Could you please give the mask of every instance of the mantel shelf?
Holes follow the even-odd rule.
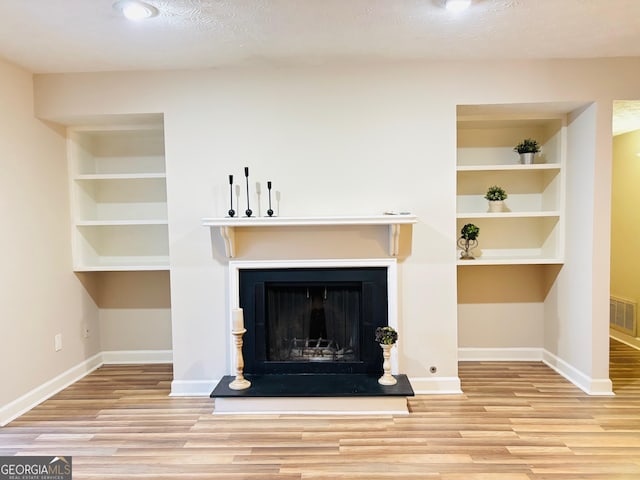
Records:
[[[236,254],[235,247],[235,229],[245,227],[272,227],[343,226],[366,225],[379,225],[388,227],[389,235],[389,254],[397,257],[399,248],[400,225],[414,224],[418,221],[416,216],[407,214],[392,215],[351,216],[317,217],[248,217],[202,218],[202,225],[208,227],[218,227],[225,244],[226,257],[234,258]]]

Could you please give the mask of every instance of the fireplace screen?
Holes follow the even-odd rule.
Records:
[[[361,314],[361,284],[319,285],[288,285],[266,284],[266,311],[267,361],[284,362],[351,362],[360,360],[359,337]]]

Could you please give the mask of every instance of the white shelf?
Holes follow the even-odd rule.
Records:
[[[404,224],[413,224],[417,223],[417,217],[412,215],[372,215],[370,216],[346,216],[324,217],[240,217],[206,218],[202,218],[202,225],[207,226],[220,227],[224,226],[231,227],[256,227],[279,226],[302,226],[345,225],[381,225]]]
[[[112,226],[132,226],[155,225],[168,225],[168,221],[165,219],[149,219],[147,220],[105,220],[83,221],[78,221],[74,224],[78,227],[89,227]]]
[[[76,223],[91,221],[115,221],[119,220],[132,221],[138,220],[143,221],[167,218],[166,182],[164,176],[154,175],[132,176],[127,174],[119,178],[110,175],[108,179],[84,179],[73,182],[72,186],[74,209],[74,215]]]
[[[166,173],[124,173],[122,174],[85,174],[77,175],[73,180],[80,181],[98,181],[121,180],[133,180],[156,179],[166,179]]]
[[[120,258],[105,258],[98,264],[93,264],[87,265],[81,264],[74,266],[74,271],[83,272],[112,271],[165,271],[169,270],[169,261],[168,257],[160,258],[153,261],[146,259]]]
[[[81,271],[168,270],[169,264],[166,177],[164,153],[164,134],[162,124],[138,125],[140,124],[71,127],[68,132],[68,151],[73,223],[72,237],[74,270]]]
[[[523,256],[501,257],[482,256],[474,259],[475,260],[465,260],[457,259],[457,265],[466,267],[488,265],[548,265],[555,264],[560,265],[564,263],[563,259],[542,257]]]
[[[502,214],[486,214],[482,217],[465,217],[457,219],[457,231],[459,232],[465,223],[474,223],[480,230],[478,247],[474,251],[475,257],[490,257],[522,259],[533,258],[548,258],[560,260],[563,256],[563,251],[561,247],[560,226],[561,216],[558,214],[529,216]]]
[[[560,170],[561,165],[557,163],[541,163],[537,164],[501,164],[479,165],[457,165],[457,172],[474,172],[497,171],[509,171],[524,172],[529,171],[552,170]]]
[[[118,125],[79,127],[74,127],[69,130],[68,140],[71,171],[78,175],[165,173],[164,150],[164,133],[162,124],[152,125]]]
[[[511,106],[480,105],[459,107],[457,127],[458,139],[456,165],[457,189],[456,224],[458,237],[463,224],[473,223],[480,228],[479,245],[474,251],[477,260],[458,260],[458,266],[487,265],[503,265],[562,264],[564,256],[564,196],[565,116],[557,112],[540,112],[535,106],[517,105]],[[521,164],[512,147],[525,138],[536,138],[542,146],[542,152],[536,156],[533,164]],[[484,196],[491,185],[501,186],[507,193],[504,212],[488,212],[488,203]]]
[[[78,266],[92,266],[97,268],[118,265],[128,266],[130,270],[136,270],[141,267],[168,265],[169,248],[168,243],[168,228],[166,222],[149,224],[113,222],[100,224],[80,225],[75,225],[75,248],[74,263]]]
[[[318,227],[327,226],[381,225],[388,228],[389,238],[389,254],[397,257],[399,248],[400,226],[414,224],[418,221],[416,216],[407,214],[393,215],[349,216],[321,217],[250,217],[202,218],[202,225],[207,227],[218,228],[225,242],[226,257],[231,258],[236,256],[235,245],[235,229],[247,227],[303,227],[314,226]]]
[[[538,211],[524,212],[520,212],[501,212],[497,213],[491,212],[461,212],[456,214],[456,218],[461,219],[474,219],[497,218],[495,219],[504,218],[525,218],[548,217],[560,217],[560,211]]]

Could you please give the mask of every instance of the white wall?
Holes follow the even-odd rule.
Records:
[[[637,97],[639,88],[634,80],[640,72],[640,64],[635,59],[567,61],[398,64],[209,70],[205,71],[44,75],[36,77],[37,112],[41,117],[69,123],[89,114],[163,112],[165,116],[175,390],[206,392],[217,378],[229,372],[225,342],[218,340],[227,322],[226,261],[221,254],[221,241],[200,225],[201,217],[225,215],[227,208],[227,173],[241,176],[243,166],[250,166],[252,182],[271,180],[282,195],[280,215],[309,215],[375,213],[391,208],[409,210],[421,217],[413,229],[412,254],[400,263],[401,370],[416,378],[430,378],[428,367],[438,366],[437,378],[457,376],[458,314],[462,315],[461,326],[469,323],[463,312],[456,313],[455,206],[456,104],[565,101],[596,102],[595,140],[583,165],[590,180],[569,192],[577,200],[597,194],[603,203],[580,214],[587,217],[593,241],[581,242],[580,251],[591,281],[580,278],[585,268],[566,268],[563,286],[571,290],[570,305],[555,310],[557,331],[579,325],[589,332],[585,335],[563,337],[564,347],[553,351],[586,375],[606,377],[607,354],[606,317],[600,316],[608,298],[608,244],[602,239],[608,232],[610,150],[604,149],[611,134],[611,111],[601,107],[615,98]],[[572,302],[592,298],[584,308]]]
[[[0,274],[0,324],[2,343],[0,350],[0,377],[2,381],[0,392],[0,425],[12,417],[21,406],[15,403],[19,397],[98,353],[99,335],[97,324],[97,307],[71,270],[69,213],[64,130],[34,118],[32,74],[0,60],[0,174],[0,216],[3,225],[0,237],[0,249],[3,253]],[[62,333],[63,347],[60,352],[54,352],[54,335]],[[84,322],[90,327],[90,337],[84,339],[82,332]]]
[[[610,390],[607,366],[598,366],[596,359],[608,359],[608,343],[600,345],[601,349],[593,349],[597,339],[608,338],[608,330],[601,332],[602,320],[608,319],[606,310],[602,316],[599,312],[602,301],[602,289],[596,286],[594,273],[599,259],[594,258],[597,229],[602,229],[602,225],[597,224],[595,205],[602,198],[596,194],[596,175],[599,169],[603,178],[610,178],[611,160],[607,158],[607,166],[597,169],[596,164],[596,139],[591,133],[596,130],[597,107],[593,104],[571,113],[568,123],[567,136],[567,162],[566,239],[565,264],[546,304],[545,343],[546,350],[584,375],[582,386],[586,391],[596,391],[598,383],[604,386],[604,390]],[[602,186],[610,191],[610,181]],[[608,272],[602,273],[608,280]],[[594,292],[586,297],[585,292]]]

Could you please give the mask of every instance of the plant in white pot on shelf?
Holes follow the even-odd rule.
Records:
[[[504,189],[496,185],[489,187],[484,197],[489,203],[489,212],[500,212],[504,211],[504,201],[508,196]]]
[[[375,333],[375,341],[380,344],[383,351],[383,376],[378,379],[378,383],[382,385],[395,385],[397,382],[396,378],[391,375],[390,351],[397,341],[398,337],[398,333],[394,328],[387,326],[383,327],[377,327]]]
[[[472,253],[472,249],[478,245],[477,237],[479,236],[480,228],[473,224],[465,224],[461,230],[461,235],[457,242],[459,247],[462,249],[460,259],[465,260],[474,260],[475,258]]]
[[[534,160],[535,154],[541,151],[540,145],[535,139],[527,138],[513,148],[520,156],[520,162],[523,164],[533,164]]]

